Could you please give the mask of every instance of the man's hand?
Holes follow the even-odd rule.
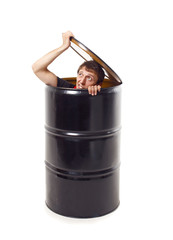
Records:
[[[100,85],[95,85],[93,86],[89,86],[88,89],[88,93],[92,95],[92,96],[97,95],[98,90],[100,93],[101,87]]]
[[[71,43],[70,41],[70,37],[74,37],[73,33],[69,31],[68,31],[64,33],[62,33],[63,45],[63,47],[66,49],[68,49]]]

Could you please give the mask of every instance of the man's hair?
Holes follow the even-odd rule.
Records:
[[[91,70],[95,72],[97,74],[98,78],[97,84],[100,83],[102,83],[104,79],[105,75],[105,74],[101,66],[96,61],[92,60],[91,61],[87,61],[80,65],[78,69],[77,73],[79,73],[80,69],[84,67],[87,69],[85,70]]]

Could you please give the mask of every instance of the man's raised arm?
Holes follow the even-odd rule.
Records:
[[[32,66],[33,71],[38,78],[46,84],[52,86],[56,87],[57,85],[57,76],[46,68],[61,54],[66,50],[68,49],[71,43],[70,42],[70,37],[74,36],[73,35],[70,31],[67,32],[62,34],[63,44],[58,48],[52,51],[45,55],[35,62]]]

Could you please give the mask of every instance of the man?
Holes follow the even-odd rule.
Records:
[[[68,82],[61,79],[55,75],[55,74],[48,70],[48,65],[52,63],[57,57],[70,47],[71,43],[70,41],[70,37],[74,37],[74,35],[69,31],[67,32],[62,34],[63,44],[58,48],[50,52],[41,58],[32,65],[32,68],[36,76],[42,81],[46,84],[55,87],[63,87],[81,89],[88,89],[89,94],[93,95],[91,96],[97,95],[97,92],[101,90],[101,84],[104,79],[104,72],[100,65],[94,61],[92,61],[84,62],[79,68],[77,72],[76,85],[71,84]]]

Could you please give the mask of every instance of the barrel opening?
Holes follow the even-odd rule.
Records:
[[[101,87],[104,88],[114,87],[123,84],[109,79],[105,78],[103,82]],[[69,82],[70,83],[74,84],[75,86],[76,82],[76,78],[74,77],[70,77],[72,78],[62,78],[65,80]]]

